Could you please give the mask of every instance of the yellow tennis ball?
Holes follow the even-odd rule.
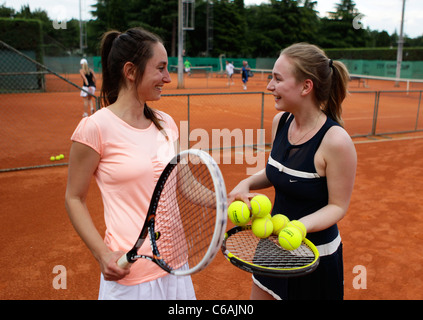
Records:
[[[250,202],[251,204],[252,211],[252,215],[258,217],[264,217],[270,213],[272,205],[271,202],[267,196],[263,195],[257,195],[252,198]]]
[[[51,161],[55,161],[55,156],[51,156],[50,159]]]
[[[265,238],[269,237],[272,233],[273,229],[273,225],[270,219],[264,218],[257,218],[253,220],[252,225],[252,231],[257,237],[261,238]]]
[[[247,205],[242,201],[237,200],[231,203],[228,208],[228,216],[229,218],[232,222],[233,223],[238,226],[242,226],[246,224],[250,221],[250,211]]]
[[[251,221],[253,221],[258,218],[264,218],[271,219],[272,217],[270,213],[268,214],[264,217],[251,216]]]
[[[287,250],[292,250],[296,249],[301,245],[302,241],[302,237],[300,231],[296,228],[289,227],[285,228],[279,233],[278,238],[279,243],[281,247]]]
[[[271,220],[273,224],[273,234],[275,235],[279,235],[280,231],[287,227],[289,220],[285,215],[281,214],[275,214],[271,219]]]
[[[55,160],[61,160],[61,159],[60,155],[56,155],[58,156],[55,156]]]
[[[293,220],[289,222],[287,226],[289,227],[296,228],[299,230],[302,236],[302,240],[306,237],[307,233],[306,227],[305,227],[303,223],[297,220]]]
[[[64,159],[64,155],[62,154],[59,155],[60,159]]]

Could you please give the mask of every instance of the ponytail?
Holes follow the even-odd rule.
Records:
[[[157,113],[154,109],[150,108],[145,102],[144,107],[144,114],[146,118],[151,120],[159,131],[161,131],[164,135],[166,139],[167,141],[168,139],[168,137],[162,126],[160,122],[161,120],[158,118]]]
[[[323,108],[325,114],[343,126],[342,113],[342,103],[346,96],[348,91],[349,74],[347,69],[343,63],[336,61],[329,60],[329,64],[332,70],[331,83],[331,87],[329,93],[329,97],[326,104]]]
[[[138,85],[142,79],[147,61],[153,56],[153,52],[152,45],[156,43],[163,43],[163,41],[156,35],[141,28],[132,28],[123,33],[116,31],[110,31],[105,33],[102,38],[101,47],[102,75],[103,76],[101,92],[101,99],[102,107],[105,107],[116,102],[120,90],[125,84],[122,70],[126,62],[131,62],[137,67],[135,84]],[[168,138],[160,122],[158,113],[144,102],[144,114],[146,118],[152,121],[159,131],[163,133],[168,140]]]
[[[113,81],[115,79],[114,70],[112,70],[113,64],[113,60],[110,66],[109,57],[110,53],[112,49],[113,42],[121,33],[117,31],[109,31],[104,34],[102,38],[101,45],[101,53],[102,75],[101,102],[101,106],[104,107],[114,103],[117,99],[118,93],[120,88],[116,85],[119,84]]]

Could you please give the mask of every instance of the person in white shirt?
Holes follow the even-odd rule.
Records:
[[[232,78],[234,71],[234,65],[228,61],[226,61],[226,71],[228,78],[228,85],[233,84],[234,84],[234,82]]]

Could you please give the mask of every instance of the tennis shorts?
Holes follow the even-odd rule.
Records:
[[[319,265],[316,270],[306,276],[302,276],[291,278],[276,278],[257,275],[253,275],[253,281],[257,286],[271,295],[276,299],[281,300],[343,300],[344,294],[344,278],[343,269],[342,242],[335,252],[329,255],[321,256]]]
[[[195,293],[191,278],[190,276],[175,276],[170,274],[152,281],[130,286],[122,285],[114,281],[106,281],[101,273],[100,287],[98,300],[103,300],[196,300]]]
[[[83,90],[81,90],[80,95],[82,97],[86,97],[88,96],[87,92],[83,91],[85,90],[87,91],[92,95],[94,95],[95,91],[96,91],[96,87],[92,86],[88,87],[87,86],[83,86],[82,89],[85,89]]]

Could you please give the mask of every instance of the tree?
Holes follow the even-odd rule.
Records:
[[[14,16],[15,16],[15,10],[12,8],[8,8],[4,4],[0,5],[0,17],[6,18],[10,18]]]
[[[368,39],[367,30],[359,28],[357,29],[353,27],[353,21],[356,16],[360,14],[358,10],[355,7],[355,2],[351,0],[341,0],[341,2],[335,5],[336,11],[329,13],[329,17],[321,19],[320,29],[319,45],[325,48],[340,48],[363,47],[365,46]]]
[[[207,2],[207,0],[196,0],[195,9],[195,29],[185,32],[185,44],[186,54],[190,56],[206,56],[210,53],[206,51],[208,50],[207,41],[208,41],[207,36],[208,19],[212,17],[213,11],[213,5]],[[176,57],[176,54],[172,55]],[[177,20],[175,24],[177,25]]]
[[[107,29],[102,32],[112,29],[120,30],[124,30],[128,27],[127,20],[127,11],[126,9],[128,1],[122,0],[98,0],[96,5],[92,5],[97,9],[91,12],[95,18],[96,17],[99,24],[98,26]]]
[[[281,49],[296,42],[310,42],[325,48],[380,47],[396,46],[398,36],[395,31],[391,36],[385,31],[373,31],[369,29],[354,29],[353,20],[360,14],[353,0],[339,0],[328,17],[319,18],[315,9],[317,0],[271,0],[260,5],[245,6],[244,0],[195,0],[195,30],[186,32],[184,37],[187,56],[204,56],[208,47],[207,31],[213,31],[213,49],[206,53],[216,57],[223,53],[232,57],[276,57]],[[157,34],[164,40],[165,46],[170,56],[176,56],[178,16],[178,0],[97,0],[91,11],[94,18],[87,22],[87,39],[88,47],[84,53],[98,55],[101,34],[112,29],[124,31],[131,27],[141,26]],[[79,22],[76,18],[68,21],[66,29],[54,29],[52,22],[44,10],[38,9],[31,11],[28,5],[22,6],[19,12],[0,4],[0,17],[11,18],[36,19],[41,21],[46,54],[62,55],[66,52],[79,50]],[[423,46],[423,36],[412,39],[406,37],[406,46]],[[207,15],[209,8],[213,8],[214,14]],[[207,30],[209,21],[214,29]]]
[[[369,35],[369,40],[366,46],[369,47],[389,47],[394,45],[392,42],[391,36],[386,31],[378,32],[380,31],[375,31],[367,30],[367,31]]]
[[[93,5],[94,9],[92,13],[96,19],[90,22],[90,26],[88,29],[93,31],[97,40],[105,31],[113,29],[123,32],[132,27],[143,27],[157,34],[164,40],[166,48],[168,52],[173,51],[171,45],[175,43],[176,33],[178,0],[172,0],[98,0],[97,4]]]
[[[222,53],[226,53],[226,56],[236,57],[247,56],[249,52],[247,45],[247,25],[245,16],[237,3],[229,0],[215,0],[213,4],[214,15],[213,45],[212,55],[217,56]]]
[[[331,19],[338,20],[346,21],[347,20],[353,20],[355,16],[359,14],[358,10],[355,8],[356,4],[353,0],[341,0],[341,3],[335,4],[336,11],[334,12],[329,12],[329,16]]]
[[[306,42],[315,43],[317,39],[318,34],[318,30],[320,22],[315,9],[317,5],[317,1],[308,0],[298,1],[304,5],[299,8],[299,26],[300,26],[298,38],[302,41]]]
[[[319,20],[315,11],[316,1],[304,0],[300,1],[290,0],[283,0],[281,1],[271,0],[270,4],[263,4],[259,6],[249,8],[247,15],[249,26],[248,34],[249,44],[255,57],[276,57],[283,48],[297,42],[309,42],[314,43],[316,39],[319,24]]]
[[[128,11],[127,28],[140,26],[145,28],[152,32],[156,33],[158,35],[164,40],[165,46],[168,52],[176,53],[177,32],[178,12],[178,0],[133,0],[129,1],[125,1]]]

